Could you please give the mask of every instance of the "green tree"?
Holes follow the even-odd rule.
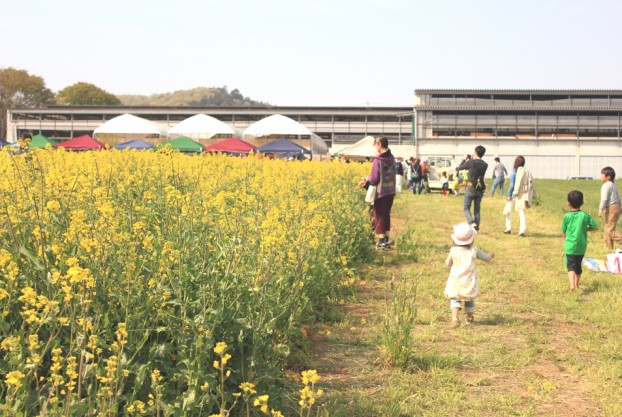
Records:
[[[71,105],[75,106],[86,105],[122,105],[121,101],[114,95],[92,84],[84,82],[78,82],[59,91],[56,96],[56,103],[63,105]]]
[[[7,126],[6,114],[8,109],[23,107],[40,107],[54,102],[54,95],[52,91],[46,87],[42,77],[31,75],[25,70],[20,70],[10,67],[0,69],[0,138],[5,138]]]
[[[118,96],[124,105],[133,106],[196,106],[200,107],[221,106],[265,106],[269,104],[267,103],[256,101],[246,97],[236,88],[229,93],[226,86],[221,87],[200,87],[172,92],[156,94],[148,96],[134,95],[120,95]]]
[[[230,92],[230,95],[233,100],[240,101],[244,101],[245,99],[244,97],[237,88]]]

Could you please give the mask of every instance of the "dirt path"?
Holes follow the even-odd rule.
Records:
[[[530,211],[530,224],[540,224],[526,239],[500,234],[501,224],[497,218],[484,226],[475,243],[485,251],[497,250],[497,257],[492,263],[479,266],[482,294],[476,303],[476,326],[450,327],[447,302],[441,295],[447,271],[443,264],[449,246],[448,237],[451,225],[461,221],[461,200],[442,200],[442,196],[432,195],[427,202],[416,196],[404,196],[398,200],[394,214],[398,219],[397,247],[394,251],[378,253],[374,262],[361,272],[364,280],[356,300],[341,307],[343,318],[335,323],[315,325],[310,331],[311,361],[320,374],[327,393],[326,404],[332,415],[354,416],[455,415],[466,409],[474,415],[598,416],[605,414],[598,399],[598,388],[581,365],[598,359],[592,352],[580,349],[577,341],[594,328],[588,323],[576,324],[566,318],[563,305],[557,305],[547,286],[555,285],[560,297],[568,297],[563,291],[564,277],[551,263],[558,262],[549,249],[560,241],[557,224],[547,224],[546,216]],[[389,280],[409,270],[426,272],[418,277],[416,305],[418,313],[412,333],[412,345],[415,351],[411,365],[403,369],[392,367],[381,349],[381,323],[390,299]],[[491,219],[501,211],[501,200],[488,203],[482,217]],[[415,263],[400,250],[400,245],[418,246]],[[404,241],[399,238],[410,230],[415,230],[416,241]],[[429,211],[431,199],[444,205],[439,210]],[[586,291],[577,302],[582,302],[591,295]]]

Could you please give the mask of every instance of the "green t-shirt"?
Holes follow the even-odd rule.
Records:
[[[580,210],[578,211],[572,211],[565,214],[562,224],[561,229],[566,235],[566,238],[564,248],[564,253],[570,255],[585,255],[587,247],[587,233],[589,229],[594,229],[598,226],[593,218],[588,214]]]

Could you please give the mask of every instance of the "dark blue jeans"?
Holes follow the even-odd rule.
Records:
[[[422,180],[420,179],[416,180],[413,180],[413,184],[412,188],[413,194],[421,194],[422,188]]]
[[[483,195],[483,191],[477,191],[472,187],[467,187],[465,192],[464,203],[464,211],[466,219],[469,224],[475,223],[478,229],[480,225],[480,210],[481,202]],[[471,214],[471,206],[472,202],[474,207],[473,216]]]

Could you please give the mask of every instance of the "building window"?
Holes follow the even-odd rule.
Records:
[[[430,100],[430,104],[443,105],[451,105],[456,104],[456,100],[454,96],[452,95],[433,95]]]
[[[193,116],[194,115],[182,114],[170,114],[168,120],[171,122],[178,122],[186,120],[188,118]]]
[[[73,120],[90,120],[88,121],[95,120],[102,120],[103,118],[101,114],[84,114],[80,113],[78,114],[73,114],[72,117]]]
[[[367,121],[370,122],[398,122],[398,117],[394,115],[368,115],[367,117]],[[406,118],[402,118],[403,121],[407,120]],[[409,116],[408,121],[411,120]]]
[[[299,117],[299,121],[302,122],[317,122],[319,121],[324,122],[328,122],[332,121],[332,119],[331,115],[300,115]]]
[[[364,123],[366,119],[365,115],[335,115],[334,117],[334,121],[337,122],[362,122]]]

